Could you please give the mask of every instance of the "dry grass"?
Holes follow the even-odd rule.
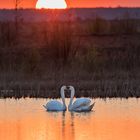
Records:
[[[124,26],[124,23],[131,24],[130,20],[120,21],[119,26],[117,21],[107,21],[98,18],[94,23],[91,32],[89,32],[89,28],[93,21],[73,21],[61,22],[54,18],[51,22],[29,23],[21,22],[19,24],[18,40],[15,35],[15,29],[14,22],[0,23],[0,98],[15,97],[15,98],[28,97],[41,97],[45,98],[47,97],[56,98],[60,97],[59,88],[63,85],[72,85],[76,87],[76,96],[101,97],[140,97],[140,72],[139,74],[140,66],[140,49],[139,32],[130,32],[127,34],[123,32],[113,32],[112,36],[112,26],[120,29],[120,23]],[[103,35],[101,31],[106,28],[102,27],[104,21],[109,26]],[[94,34],[93,31],[97,31]]]
[[[140,97],[140,84],[139,86],[140,80],[140,75],[139,73],[135,74],[132,74],[132,72],[121,71],[117,72],[109,72],[109,71],[101,73],[85,73],[80,71],[70,72],[59,71],[57,76],[53,75],[53,73],[46,73],[43,78],[36,78],[29,79],[21,76],[13,81],[14,77],[15,78],[13,74],[9,80],[5,78],[5,81],[1,82],[0,90],[0,94],[1,98],[13,97],[17,98],[26,97],[33,97],[38,98],[36,97],[47,98],[58,98],[60,97],[59,88],[63,85],[71,85],[75,86],[76,90],[76,97],[80,97],[82,96],[96,98],[94,97],[99,97],[103,98],[110,97],[110,98],[115,97],[121,97],[125,98],[132,97]],[[7,75],[9,79],[10,76]],[[66,96],[69,97],[69,95]]]

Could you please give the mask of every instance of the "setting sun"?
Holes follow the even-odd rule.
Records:
[[[66,4],[65,0],[38,0],[36,4],[36,8],[39,9],[43,8],[50,9],[63,9],[67,8],[67,4]]]

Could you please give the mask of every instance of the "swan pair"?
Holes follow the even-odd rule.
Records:
[[[88,98],[80,98],[73,102],[75,91],[75,90],[73,86],[62,86],[60,92],[62,100],[62,103],[56,100],[49,101],[46,105],[43,105],[47,111],[66,111],[67,109],[67,107],[65,101],[65,93],[64,93],[66,89],[70,89],[71,93],[70,104],[69,102],[68,109],[69,111],[80,112],[82,112],[91,111],[95,103],[91,104],[91,100]]]

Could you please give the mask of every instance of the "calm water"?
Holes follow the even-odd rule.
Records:
[[[10,99],[5,100],[1,99],[0,102],[0,140],[140,140],[140,99],[130,99],[126,100],[116,99],[108,99],[105,101],[100,99],[96,99],[96,104],[93,111],[89,113],[72,113],[68,112],[62,113],[63,112],[57,113],[49,113],[45,111],[42,105],[46,103],[47,101],[43,99],[22,99],[18,100]],[[67,105],[69,101],[67,98]]]

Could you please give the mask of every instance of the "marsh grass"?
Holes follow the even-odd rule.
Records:
[[[140,37],[138,29],[140,21],[132,19],[127,15],[125,19],[110,21],[97,17],[94,21],[90,20],[85,21],[79,20],[59,21],[57,18],[57,14],[54,11],[52,21],[48,22],[18,22],[21,27],[18,31],[18,42],[17,44],[16,30],[13,22],[1,22],[0,25],[0,97],[3,98],[12,97],[16,98],[27,97],[57,98],[60,97],[59,89],[63,85],[73,85],[76,89],[76,96],[79,97],[83,96],[90,97],[126,97],[124,98],[133,97],[140,97],[140,88],[139,84],[140,74],[139,72],[140,68],[140,44],[139,37]],[[138,26],[134,26],[136,22]]]
[[[117,97],[127,98],[132,97],[140,97],[140,88],[139,83],[140,75],[136,74],[132,74],[131,72],[117,71],[119,72],[109,72],[109,71],[101,73],[100,72],[96,73],[92,73],[90,74],[86,72],[86,73],[80,71],[74,72],[66,72],[62,74],[62,70],[61,72],[59,71],[60,76],[57,76],[57,81],[55,81],[55,75],[49,74],[51,75],[45,77],[40,80],[40,78],[27,79],[24,77],[19,77],[18,79],[12,80],[5,79],[5,81],[1,82],[0,90],[0,94],[1,98],[13,97],[16,98],[26,97],[45,98],[59,98],[60,96],[59,90],[62,85],[71,85],[75,86],[76,90],[76,97],[83,97],[81,96],[95,98],[99,97],[103,98],[110,97],[110,98]],[[65,97],[69,97],[68,93]],[[9,79],[10,76],[7,75]],[[11,77],[11,79],[15,79],[13,78]],[[134,76],[137,75],[137,77]]]

